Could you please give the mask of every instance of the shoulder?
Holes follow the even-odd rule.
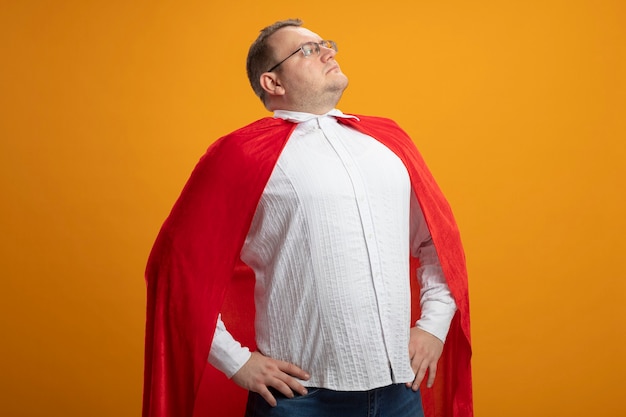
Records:
[[[397,127],[397,123],[393,120],[389,118],[378,116],[367,115],[359,114],[349,114],[357,117],[362,121],[376,123],[390,125],[396,125]]]
[[[197,163],[194,171],[199,173],[216,172],[229,172],[234,169],[240,170],[244,167],[254,170],[268,161],[274,161],[280,152],[295,125],[280,119],[266,117],[234,131],[218,139],[210,146]]]
[[[276,129],[286,129],[291,127],[292,123],[286,121],[282,119],[270,117],[266,117],[255,121],[241,128],[236,130],[225,136],[226,137],[238,137],[262,134],[268,133],[266,132],[270,131],[276,131]]]
[[[351,121],[347,123],[350,124],[357,128],[359,125],[363,128],[368,129],[372,129],[389,134],[392,133],[394,134],[408,137],[407,133],[393,120],[389,118],[376,116],[356,114],[349,114],[358,118],[360,120],[348,119],[344,119]]]
[[[384,117],[367,115],[357,114],[352,114],[348,114],[356,117],[363,123],[376,125],[383,126],[387,126],[400,129],[400,126],[393,120],[389,118]]]
[[[279,141],[287,137],[295,125],[278,118],[267,117],[253,122],[230,133],[221,137],[212,144],[207,150],[205,157],[232,155],[230,156],[246,153],[250,150],[262,148],[273,143],[277,140]]]
[[[354,128],[384,141],[391,138],[395,138],[395,140],[412,144],[412,140],[408,134],[393,120],[388,118],[356,114],[351,114],[359,119],[342,119],[344,123]]]
[[[269,136],[278,136],[291,130],[292,124],[283,120],[270,117],[266,117],[255,121],[228,134],[218,139],[212,146],[222,146],[225,144],[237,145],[235,144],[259,138],[265,138]]]

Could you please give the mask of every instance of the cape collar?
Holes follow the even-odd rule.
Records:
[[[277,119],[282,119],[294,123],[300,123],[315,119],[316,118],[321,118],[331,116],[336,118],[353,119],[360,120],[358,117],[344,114],[344,113],[337,109],[333,109],[325,114],[320,115],[302,112],[291,111],[285,110],[276,110],[273,117]]]

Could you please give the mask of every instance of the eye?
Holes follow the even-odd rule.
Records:
[[[315,52],[316,48],[317,45],[313,43],[304,43],[301,48],[303,53],[305,57],[307,57],[311,55]]]

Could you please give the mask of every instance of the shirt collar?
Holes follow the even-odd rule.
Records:
[[[308,121],[317,118],[321,118],[331,116],[336,118],[355,119],[358,121],[360,120],[358,117],[344,114],[344,113],[337,109],[333,109],[325,114],[320,115],[303,112],[290,111],[286,110],[275,110],[273,118],[278,118],[294,123],[299,123]]]

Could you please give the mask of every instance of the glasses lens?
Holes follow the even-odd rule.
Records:
[[[335,42],[331,40],[324,40],[320,42],[320,45],[326,48],[335,50],[336,52],[337,50],[337,46]]]
[[[307,57],[311,55],[315,52],[315,53],[319,53],[319,45],[313,42],[309,42],[304,44],[300,47],[305,57]]]

